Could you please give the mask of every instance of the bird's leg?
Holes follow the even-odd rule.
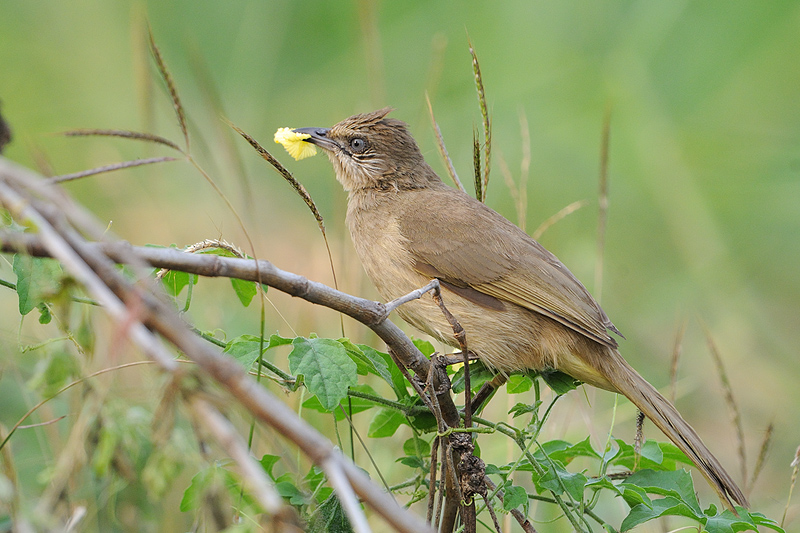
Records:
[[[445,365],[447,366],[464,363],[464,358],[461,352],[456,352],[452,354],[447,356],[439,356],[439,360]],[[468,352],[468,357],[469,361],[474,361],[480,358],[473,352]]]
[[[428,284],[405,295],[386,303],[385,306],[387,316],[398,307],[413,300],[418,299],[428,292],[434,290],[439,291],[439,279],[432,279]]]

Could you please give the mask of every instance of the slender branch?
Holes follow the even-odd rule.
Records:
[[[190,399],[190,404],[198,416],[196,418],[197,422],[213,435],[230,457],[239,465],[242,476],[250,488],[256,499],[273,518],[284,526],[291,524],[296,532],[301,531],[299,518],[293,508],[285,504],[272,482],[268,479],[264,470],[250,454],[247,445],[231,423],[214,407],[208,402],[202,399],[197,395],[193,395]]]
[[[0,158],[0,202],[18,218],[32,221],[38,229],[37,241],[28,242],[30,248],[59,259],[71,275],[85,286],[126,333],[166,370],[178,378],[177,364],[155,335],[157,333],[195,362],[198,369],[213,378],[257,418],[291,441],[316,464],[321,465],[329,461],[337,462],[353,490],[373,509],[397,530],[412,533],[432,530],[422,519],[398,506],[390,496],[381,490],[356,466],[341,456],[330,441],[294,413],[292,409],[251,378],[239,364],[220,353],[219,349],[195,335],[169,302],[156,292],[152,283],[134,283],[116,268],[115,261],[137,265],[148,260],[147,253],[137,254],[129,244],[110,241],[106,234],[104,243],[89,243],[71,225],[74,220],[80,221],[84,234],[103,236],[104,228],[74,203],[59,189],[42,185],[42,178],[31,171]],[[431,364],[397,327],[385,320],[385,307],[378,303],[354,298],[296,275],[280,271],[269,263],[240,259],[221,261],[219,257],[199,257],[167,249],[150,249],[154,256],[169,260],[158,266],[175,269],[188,258],[203,259],[204,267],[217,276],[246,271],[250,280],[255,281],[262,266],[274,287],[293,295],[347,310],[354,316],[366,318],[370,326],[399,354],[406,359],[417,374],[426,376]],[[3,250],[9,250],[9,233],[1,237]]]
[[[369,533],[371,530],[357,499],[341,465],[342,461],[334,459],[330,457],[320,465],[324,470],[340,501],[356,533]]]

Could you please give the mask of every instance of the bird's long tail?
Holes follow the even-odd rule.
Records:
[[[696,432],[681,416],[674,406],[632,368],[616,350],[608,349],[608,357],[603,357],[598,369],[611,384],[643,412],[678,448],[682,450],[704,475],[710,484],[715,489],[723,503],[732,510],[735,503],[745,507],[749,506],[746,498],[735,482],[704,444]]]

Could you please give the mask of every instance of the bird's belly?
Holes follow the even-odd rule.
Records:
[[[442,286],[442,296],[445,305],[465,330],[468,349],[476,354],[489,366],[503,372],[528,369],[538,370],[557,369],[592,385],[611,390],[612,386],[597,370],[591,359],[604,353],[600,345],[545,316],[508,302],[503,302],[502,310],[484,307]],[[384,216],[380,225],[350,224],[351,234],[357,253],[368,276],[386,302],[394,300],[426,285],[431,280],[414,269],[413,259],[408,251],[407,241],[400,232],[396,220]],[[446,344],[458,347],[450,325],[429,293],[398,308],[398,313],[406,322]]]
[[[556,369],[584,382],[609,390],[616,390],[597,369],[591,358],[605,356],[604,347],[549,318],[506,301],[504,310],[498,310],[482,307],[443,287],[442,298],[446,306],[466,332],[467,348],[478,355],[485,364],[501,372],[531,369],[536,370]],[[425,295],[420,299],[409,302],[398,308],[398,313],[407,322],[444,343],[458,347],[450,324],[430,295]],[[389,298],[393,299],[425,285],[429,280],[421,275],[414,285]]]

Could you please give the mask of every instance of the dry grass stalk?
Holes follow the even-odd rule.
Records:
[[[265,160],[276,169],[279,174],[288,182],[303,200],[311,211],[317,221],[320,231],[325,235],[324,221],[312,198],[303,185],[298,181],[294,177],[283,165],[252,137],[232,123],[229,123],[230,127],[242,136],[261,156]]]
[[[79,172],[68,174],[53,176],[47,180],[51,183],[61,183],[103,173],[145,165],[177,160],[176,158],[166,156],[153,158],[132,160],[94,168]]]
[[[567,216],[588,204],[587,200],[580,200],[571,203],[563,208],[543,222],[531,235],[534,239],[538,240],[547,229]]]
[[[190,144],[187,124],[184,109],[182,105],[173,79],[168,70],[161,54],[155,42],[152,31],[148,26],[148,35],[151,52],[156,63],[160,74],[167,86],[168,90],[185,143],[185,150],[188,154],[190,150]]]
[[[133,131],[123,130],[89,129],[82,129],[78,130],[71,130],[63,133],[63,135],[75,137],[80,136],[100,136],[119,137],[128,139],[141,140],[161,144],[169,147],[179,152],[184,152],[177,144],[163,137],[153,134]]]
[[[605,243],[608,209],[608,162],[610,135],[610,129],[611,109],[607,108],[603,124],[600,159],[598,203],[597,248],[597,259],[595,273],[594,295],[598,303],[601,303],[602,295]]]
[[[426,100],[430,119],[433,126],[437,142],[437,147],[450,176],[454,183],[460,191],[465,192],[465,189],[458,176],[448,152],[446,148],[442,134],[438,124],[435,119],[431,103],[427,93],[426,94]]]
[[[473,157],[474,177],[474,181],[476,198],[480,201],[484,201],[485,197],[485,191],[484,191],[481,179],[481,165],[480,144],[477,129],[473,129]]]
[[[684,320],[677,331],[673,347],[670,370],[670,399],[673,404],[675,403],[677,394],[677,377],[680,358],[682,353],[683,341],[687,325],[686,321]]]
[[[737,445],[743,483],[747,481],[747,469],[745,443],[744,434],[740,411],[734,397],[733,392],[721,355],[711,334],[706,325],[702,323],[710,353],[715,364],[723,388],[725,400],[729,410],[733,424],[737,434]]]
[[[792,495],[798,476],[798,472],[800,469],[800,447],[798,447],[794,459],[789,466],[793,467],[790,485],[789,492],[786,505],[781,519],[780,526],[784,527],[785,522],[787,513],[789,509]]]
[[[491,124],[485,94],[479,62],[476,53],[472,44],[468,36],[468,44],[471,57],[481,113],[483,121],[484,133],[484,165],[483,176],[482,197],[478,199],[483,202],[485,201],[489,178],[491,157],[491,145],[492,141],[491,128]]]
[[[753,472],[749,482],[745,487],[748,492],[751,491],[763,469],[772,441],[774,434],[774,423],[771,422],[767,427],[759,450],[759,454],[753,469]]]

